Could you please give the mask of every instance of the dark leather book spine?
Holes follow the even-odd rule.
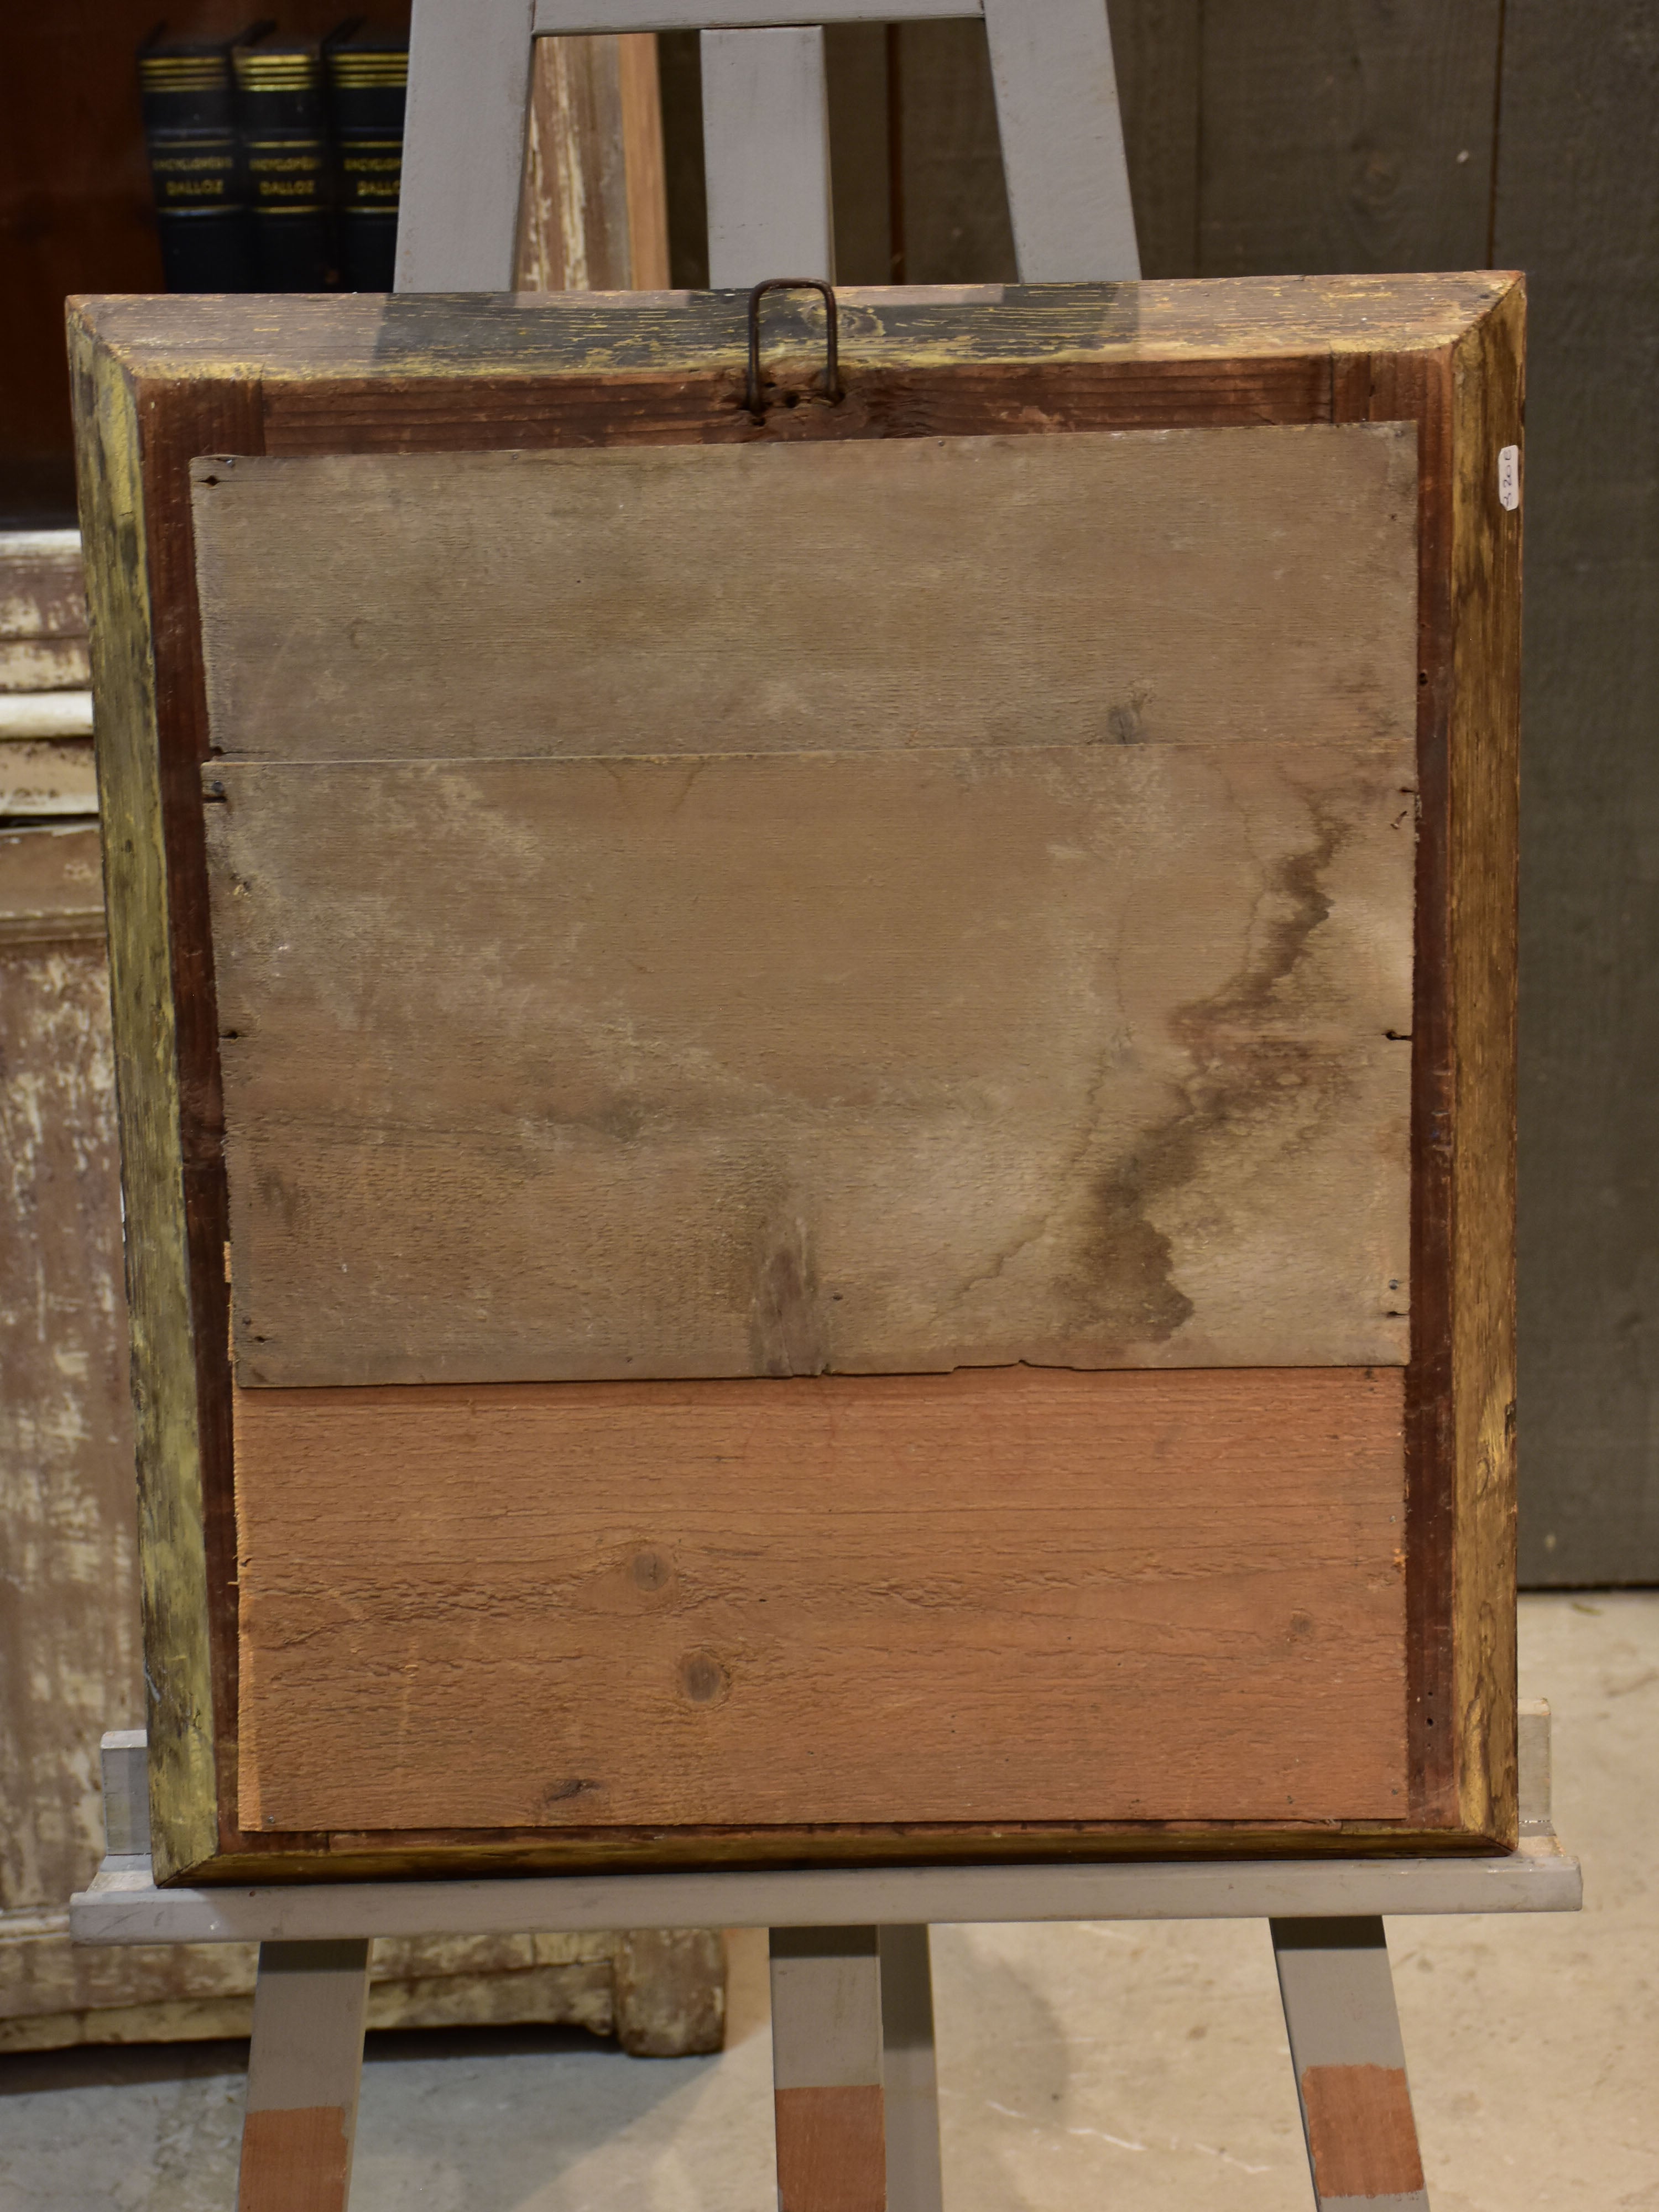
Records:
[[[227,44],[179,42],[140,49],[138,68],[143,113],[165,280],[168,291],[222,293],[255,290],[260,282],[257,246],[237,134],[230,53]]]
[[[337,179],[340,244],[344,285],[353,290],[390,291],[393,286],[408,66],[407,40],[368,38],[331,47],[327,55]]]
[[[271,292],[319,292],[336,288],[338,279],[329,151],[319,49],[313,42],[285,42],[238,48],[234,52],[242,152],[249,179],[263,289]]]

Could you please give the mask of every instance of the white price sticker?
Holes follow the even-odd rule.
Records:
[[[1517,510],[1520,504],[1520,459],[1518,446],[1511,444],[1501,447],[1498,459],[1498,486],[1500,505],[1506,510]]]

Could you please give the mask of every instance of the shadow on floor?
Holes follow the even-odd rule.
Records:
[[[240,2075],[247,2070],[248,2043],[242,2039],[130,2045],[83,2045],[57,2050],[0,2054],[0,2098],[70,2089]],[[577,2028],[522,2024],[500,2027],[388,2029],[371,2032],[365,2039],[365,2064],[460,2057],[492,2058],[614,2050],[612,2041]]]

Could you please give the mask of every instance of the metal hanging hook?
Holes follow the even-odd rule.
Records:
[[[824,280],[774,278],[757,283],[749,293],[747,316],[748,364],[745,402],[748,412],[756,422],[763,422],[766,410],[762,393],[759,308],[764,294],[777,289],[812,289],[822,295],[826,307],[827,337],[824,395],[832,403],[838,403],[843,397],[839,378],[838,356],[838,308],[833,287]]]

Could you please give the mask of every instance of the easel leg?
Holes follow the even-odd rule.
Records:
[[[1377,1917],[1350,1919],[1283,1919],[1270,1924],[1316,2202],[1321,2212],[1429,2212],[1382,1923]]]
[[[359,2094],[368,1982],[368,1942],[265,1942],[260,1945],[237,2212],[346,2212]]]
[[[943,2206],[929,1930],[926,1925],[889,1925],[879,1929],[880,1989],[883,2037],[888,2212],[942,2212]]]
[[[884,2212],[886,2202],[880,1972],[877,1930],[872,1928],[773,1929],[769,1935],[779,2212]]]

